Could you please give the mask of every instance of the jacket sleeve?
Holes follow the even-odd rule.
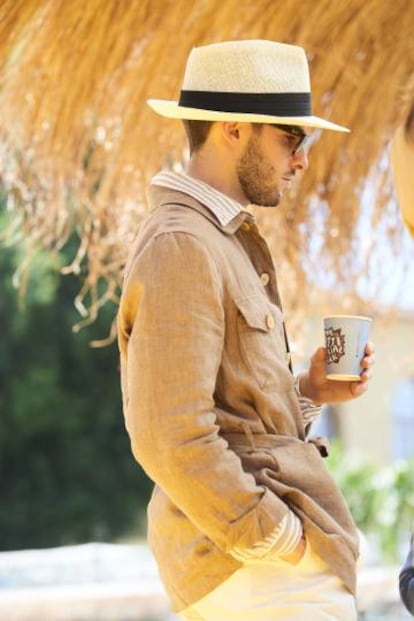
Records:
[[[401,571],[399,577],[399,588],[402,601],[409,612],[414,615],[414,575],[413,556],[414,536],[411,542],[411,547],[404,566]]]
[[[214,409],[214,391],[221,360],[225,335],[222,282],[217,265],[201,241],[189,233],[162,233],[150,242],[134,261],[126,277],[118,320],[124,412],[133,454],[152,480],[164,490],[173,502],[201,531],[223,550],[228,551],[235,547],[249,548],[268,537],[289,511],[288,506],[266,488],[257,485],[252,475],[243,471],[239,458],[220,436]]]

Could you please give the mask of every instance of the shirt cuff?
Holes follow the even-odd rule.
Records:
[[[323,406],[314,402],[313,400],[306,397],[301,394],[299,384],[300,378],[297,374],[294,379],[294,388],[299,401],[300,408],[305,426],[310,424],[316,420],[321,414]]]
[[[289,510],[275,529],[267,538],[259,542],[249,549],[245,549],[237,547],[233,548],[229,553],[237,560],[243,562],[251,560],[276,560],[282,556],[286,556],[292,553],[298,545],[303,533],[302,523],[293,511]]]

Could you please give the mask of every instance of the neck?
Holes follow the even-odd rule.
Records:
[[[186,173],[190,176],[203,182],[209,185],[225,195],[240,203],[244,207],[250,203],[246,198],[242,190],[237,177],[236,171],[225,165],[222,158],[216,156],[216,154],[210,153],[203,149],[203,150],[192,155],[186,167]]]

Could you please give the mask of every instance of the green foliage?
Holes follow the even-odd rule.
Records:
[[[88,344],[91,339],[106,336],[115,308],[106,308],[91,328],[74,335],[71,328],[79,319],[72,302],[80,286],[74,277],[59,277],[56,262],[39,253],[32,263],[23,309],[11,280],[19,262],[19,247],[0,249],[0,270],[2,283],[0,299],[0,324],[3,332],[0,341],[0,466],[1,488],[0,521],[0,549],[17,549],[113,538],[136,528],[149,495],[151,484],[132,458],[123,420],[119,383],[117,348],[115,344],[101,349],[91,349]],[[65,250],[70,258],[70,245]]]
[[[343,492],[358,527],[364,532],[373,535],[378,542],[384,560],[391,562],[398,561],[399,544],[408,542],[407,534],[411,530],[414,520],[414,461],[397,461],[389,465],[381,467],[367,459],[351,457],[345,454],[340,444],[334,444],[327,462],[328,466]]]

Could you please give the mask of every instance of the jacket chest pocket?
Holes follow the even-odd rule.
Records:
[[[279,390],[291,390],[293,385],[293,379],[288,366],[289,361],[283,327],[283,317],[280,309],[262,296],[256,296],[236,299],[235,303],[238,309],[237,326],[241,352],[244,360],[252,374],[262,389],[266,391]]]

